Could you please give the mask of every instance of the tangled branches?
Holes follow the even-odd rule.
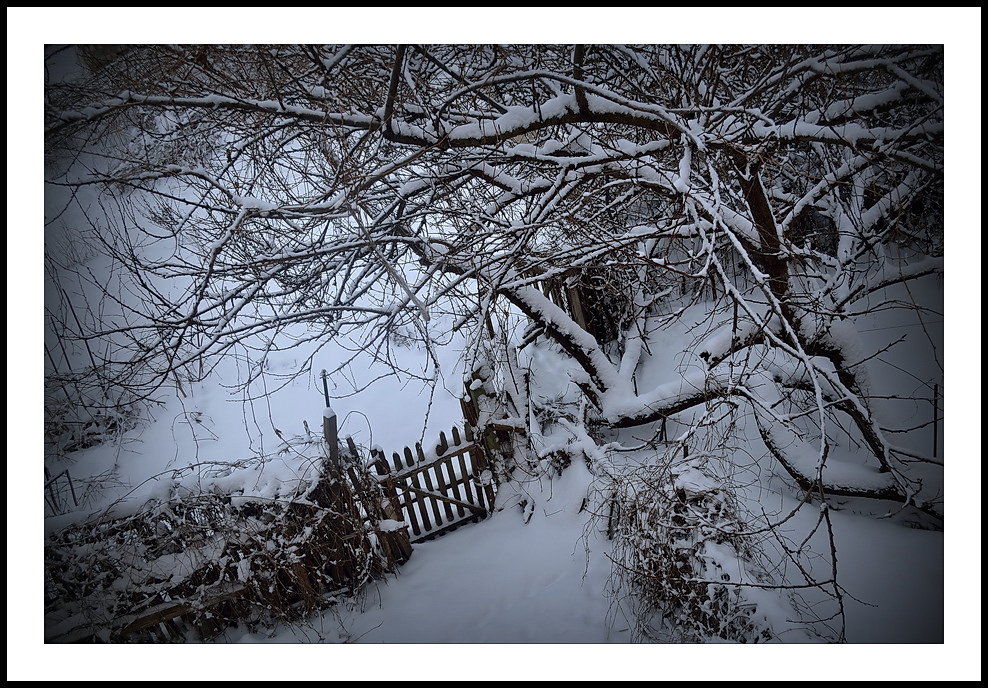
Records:
[[[183,641],[195,636],[210,639],[234,624],[265,625],[279,620],[294,621],[359,592],[365,583],[395,569],[399,554],[393,550],[380,505],[383,499],[374,480],[325,462],[318,476],[290,494],[275,499],[201,492],[176,492],[167,499],[150,501],[134,515],[118,519],[104,518],[65,529],[50,537],[45,550],[46,594],[46,636],[50,641],[65,642],[86,639],[116,642],[160,640]]]

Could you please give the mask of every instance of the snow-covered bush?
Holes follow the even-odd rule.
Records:
[[[639,640],[764,642],[778,639],[772,623],[753,586],[769,582],[759,570],[756,541],[745,533],[746,527],[730,489],[723,486],[707,471],[704,459],[681,460],[677,463],[666,461],[638,467],[615,479],[610,488],[612,502],[607,511],[608,530],[614,541],[612,591],[618,604],[632,608]]]
[[[395,569],[400,553],[391,549],[390,533],[380,508],[383,498],[378,483],[364,473],[344,471],[327,461],[314,477],[288,488],[268,499],[238,491],[228,492],[173,486],[168,496],[148,501],[133,514],[119,518],[110,513],[55,532],[47,540],[45,550],[46,596],[46,635],[49,641],[66,642],[87,638],[104,641],[182,641],[214,637],[236,623],[253,627],[303,619],[316,610],[357,595],[367,582]]]

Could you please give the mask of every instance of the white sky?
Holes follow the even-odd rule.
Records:
[[[42,46],[47,43],[343,43],[425,42],[748,43],[942,43],[946,45],[947,218],[945,454],[952,456],[945,482],[950,513],[947,530],[946,644],[942,646],[742,647],[732,646],[519,646],[497,651],[487,646],[462,646],[444,656],[460,656],[457,667],[440,678],[480,677],[486,672],[467,663],[468,657],[484,663],[497,678],[666,679],[814,678],[837,680],[844,678],[980,679],[980,355],[981,8],[651,8],[605,7],[565,10],[558,8],[268,8],[252,9],[72,8],[7,8],[8,145],[7,314],[8,478],[7,679],[159,678],[356,679],[400,677],[415,646],[162,647],[134,646],[47,646],[43,644],[41,499],[42,377],[43,184]]]

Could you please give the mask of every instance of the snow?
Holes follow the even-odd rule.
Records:
[[[848,643],[941,643],[945,637],[943,595],[944,587],[944,533],[908,529],[889,521],[863,518],[841,511],[831,512],[834,520],[844,583],[856,599],[848,599]]]
[[[803,120],[793,120],[787,123],[778,125],[768,125],[762,122],[755,123],[751,131],[758,137],[788,139],[800,137],[856,145],[861,142],[893,141],[907,135],[914,136],[921,134],[943,134],[943,123],[925,122],[907,129],[871,128],[855,123],[833,126],[822,126]]]
[[[378,529],[382,532],[392,532],[400,530],[408,526],[407,522],[390,519],[386,519],[378,522]]]
[[[472,537],[466,532],[419,548],[417,560],[410,563],[399,592],[396,585],[393,595],[382,592],[380,614],[361,617],[353,632],[365,631],[362,642],[498,643],[595,643],[619,640],[621,628],[611,635],[605,623],[608,604],[598,576],[586,576],[586,561],[579,542],[580,531],[571,527],[552,527],[564,519],[537,522],[520,533],[516,517],[507,527],[503,518],[486,525],[484,538]],[[373,631],[367,623],[382,624]]]
[[[249,196],[235,196],[233,199],[234,203],[241,206],[246,209],[262,211],[270,211],[279,208],[278,204],[273,203]]]
[[[558,477],[513,498],[504,495],[503,510],[479,525],[465,526],[438,541],[416,544],[412,558],[395,578],[373,586],[360,606],[335,609],[301,627],[283,627],[264,635],[231,630],[227,640],[243,642],[292,642],[310,638],[314,627],[324,640],[364,643],[627,643],[630,631],[605,593],[611,571],[605,557],[610,545],[582,511],[593,478],[577,460]],[[840,506],[831,511],[840,552],[841,581],[847,590],[848,640],[852,642],[937,642],[942,636],[942,533],[912,530],[894,522],[857,514],[851,506]],[[703,367],[699,362],[684,364],[677,354],[686,348],[702,306],[682,316],[680,329],[657,330],[648,347],[655,353],[638,369],[639,384],[660,399],[684,384]],[[572,391],[568,363],[541,345],[533,350],[532,364],[542,371],[537,392],[543,398],[565,396]],[[584,451],[601,465],[608,465],[599,448],[570,423],[563,423],[556,434],[535,438],[542,456],[565,446]],[[859,479],[864,469],[878,482],[887,478],[835,450],[827,464],[828,480]],[[806,509],[792,521],[792,537],[800,540],[812,525],[813,509]],[[680,480],[703,486],[710,480],[706,476],[683,473]],[[806,459],[816,466],[818,451],[808,446]],[[763,591],[760,598],[771,608],[772,595]],[[384,529],[400,528],[401,522],[386,521]],[[533,500],[520,512],[518,498]],[[784,500],[777,509],[784,511],[792,505]]]
[[[270,636],[232,630],[226,640],[255,643],[311,640],[314,626],[324,641],[367,643],[625,643],[631,634],[606,592],[611,571],[606,555],[610,545],[583,511],[591,478],[582,462],[575,461],[559,476],[502,501],[505,509],[481,524],[465,526],[435,542],[417,544],[412,558],[395,577],[368,589],[362,608],[338,607],[299,627],[279,627]],[[269,396],[266,402],[249,404],[230,397],[215,383],[194,386],[187,399],[171,398],[151,426],[132,433],[117,446],[96,447],[74,455],[73,473],[92,476],[118,465],[125,489],[106,492],[105,500],[117,500],[114,514],[131,513],[151,499],[167,499],[176,489],[193,484],[224,491],[244,489],[246,494],[275,498],[299,487],[307,476],[304,464],[287,457],[257,465],[233,466],[224,474],[208,475],[193,466],[205,462],[227,462],[259,451],[277,452],[282,443],[271,435],[274,428],[300,433],[301,419],[316,419],[323,405],[321,381],[314,375]],[[912,530],[892,521],[876,522],[849,509],[833,511],[845,587],[859,602],[847,601],[850,641],[936,642],[944,633],[937,582],[942,585],[942,534]],[[711,328],[704,350],[723,351],[725,330],[707,324],[706,303],[687,309],[671,327],[653,329],[646,343],[651,354],[638,365],[631,355],[618,367],[601,355],[596,362],[611,386],[603,400],[605,413],[616,416],[648,404],[691,394],[709,384],[703,361],[684,357],[700,328]],[[420,413],[425,400],[407,382],[387,380],[355,395],[341,394],[351,383],[337,377],[331,381],[334,404],[343,416],[341,435],[354,434],[361,443],[394,450],[421,438]],[[541,373],[537,383],[540,398],[571,396],[577,379],[571,362],[543,346],[535,346],[530,357]],[[575,425],[562,421],[553,432],[533,439],[540,457],[568,447],[606,466],[606,455]],[[596,350],[595,342],[535,289],[522,292],[528,306],[539,310],[589,352]],[[886,477],[834,449],[824,476],[831,481],[873,479],[876,485]],[[443,430],[459,420],[458,400],[462,387],[440,393],[430,427]],[[830,332],[848,353],[863,357],[887,337],[882,330],[856,339],[853,329]],[[296,366],[298,353],[271,356],[275,372]],[[452,372],[456,349],[441,348],[450,381],[464,379]],[[882,358],[906,369],[915,367],[895,357],[911,350],[899,346]],[[415,367],[421,352],[398,349],[403,366]],[[49,527],[59,527],[93,509],[92,503],[79,514],[48,520]],[[804,456],[808,473],[816,466],[818,451],[808,444]],[[905,321],[890,321],[888,316],[873,326],[909,328]],[[385,532],[401,528],[406,524],[391,518],[380,525]],[[377,374],[373,366],[352,380],[352,387]],[[177,572],[174,562],[158,560],[150,566]],[[794,518],[794,539],[809,525]],[[317,363],[341,353],[330,346]],[[630,375],[635,374],[640,392],[631,393]],[[678,422],[670,419],[670,437],[676,437]],[[325,408],[322,417],[335,417],[337,410]],[[232,366],[218,375],[236,376]]]
[[[690,146],[686,144],[678,169],[678,174],[673,181],[673,186],[679,193],[686,194],[691,190],[690,178],[692,159],[692,150]]]
[[[606,556],[608,541],[598,532],[583,533],[589,514],[578,512],[586,492],[588,475],[576,469],[553,481],[552,494],[525,525],[517,508],[499,512],[480,525],[466,526],[436,541],[416,544],[412,557],[395,578],[373,586],[362,607],[335,614],[331,612],[311,623],[332,637],[335,625],[344,627],[337,640],[364,643],[627,643],[629,631],[621,619],[609,622],[610,601],[605,593],[610,566]],[[230,632],[228,640],[243,642],[293,642],[306,632],[306,628],[282,628],[269,635]]]
[[[531,308],[541,313],[542,317],[560,331],[573,340],[574,344],[591,360],[594,368],[594,373],[607,387],[614,388],[621,386],[621,381],[618,377],[613,365],[600,351],[598,344],[591,335],[577,325],[566,313],[533,287],[524,287],[516,290],[517,297],[523,301]]]
[[[883,600],[881,613],[866,608],[862,611],[866,615],[879,613],[884,619],[880,625],[875,624],[874,629],[893,627],[897,633],[902,633],[903,637],[912,635],[912,631],[928,626],[923,619],[935,618],[937,611],[934,603],[932,610],[934,616],[924,616],[924,610],[914,605],[925,603],[930,598],[921,590],[913,590],[907,595],[902,595],[899,586],[889,584],[901,580],[902,572],[914,572],[927,566],[935,571],[938,561],[936,557],[927,557],[925,553],[931,550],[926,547],[915,547],[916,541],[925,538],[930,534],[906,530],[893,523],[873,523],[876,527],[872,530],[859,524],[852,531],[862,531],[862,537],[849,536],[842,544],[843,548],[851,547],[847,562],[853,563],[857,561],[862,564],[856,568],[860,580],[873,588],[867,597]],[[922,652],[923,648],[910,647],[899,653],[895,662],[875,661],[876,654],[885,659],[888,648],[870,646],[865,648],[839,648],[840,660],[827,667],[827,674],[858,672],[861,676],[869,671],[885,673],[905,668],[918,674],[936,674],[939,678],[952,672],[961,661],[960,656],[944,652],[934,654]],[[582,646],[568,656],[568,662],[546,661],[549,648],[539,648],[539,654],[524,655],[518,647],[511,650],[512,661],[508,663],[513,671],[523,674],[522,678],[531,678],[545,672],[548,664],[552,673],[548,678],[557,678],[566,671],[586,678],[595,674],[602,680],[613,679],[613,674],[626,666],[627,658],[610,655],[606,662],[594,661],[599,655],[594,655],[592,647]],[[663,674],[683,671],[687,666],[687,675],[695,674],[694,666],[702,666],[704,671],[709,674],[729,672],[734,675],[738,670],[734,661],[710,661],[710,650],[706,648],[677,647],[674,654],[665,654],[668,661],[664,666]],[[960,588],[970,611],[960,621],[961,625],[952,624],[946,629],[954,631],[949,642],[957,641],[957,633],[966,635],[965,642],[973,649],[965,655],[964,662],[980,655],[977,651],[980,632],[978,625],[980,604],[976,600],[981,598],[976,576],[972,585],[952,585],[951,590],[955,595]],[[282,678],[286,664],[283,654],[278,662],[257,662],[258,647],[244,647],[245,652],[241,653],[229,664],[224,661],[222,668],[211,662],[211,668],[202,667],[198,668],[200,678],[210,672],[223,671],[228,679],[230,671],[236,668],[250,668],[252,674],[269,673],[273,670],[277,672],[272,678]],[[951,532],[955,535],[954,550],[973,551],[964,565],[951,570],[951,574],[977,573],[973,564],[980,558],[979,537],[975,534],[969,542],[965,537],[962,545],[957,533],[967,530],[961,522],[965,518],[955,516],[954,505],[959,509],[970,510],[955,502],[952,506],[952,519]],[[959,401],[955,395],[953,408],[957,415],[952,418],[952,427],[978,427],[977,403],[974,399]],[[896,28],[894,18],[886,14],[874,17],[875,21],[867,23],[873,28],[877,28],[893,41],[897,41],[906,32],[913,31],[916,27],[903,25]],[[64,661],[64,657],[73,657],[73,650],[84,650],[88,656],[93,651],[88,648],[59,647],[57,656],[60,661],[49,662],[47,672],[66,671],[78,672],[85,662]],[[347,647],[351,652],[336,664],[340,671],[355,664],[360,664],[361,671],[366,663],[374,662],[380,668],[380,649],[370,648],[374,654],[358,654],[359,648]],[[953,366],[954,380],[965,383],[979,378],[980,361],[975,357],[970,357],[962,366]],[[951,107],[963,112],[979,110],[977,89],[970,89],[974,99],[968,109],[964,100],[958,101],[957,97],[970,99],[970,94],[961,91],[952,96]],[[846,18],[835,13],[829,16],[816,13],[812,25],[816,26],[829,21],[837,25],[847,26]],[[954,254],[952,266],[956,269],[958,259],[966,262],[977,258],[980,254],[976,242],[972,250]],[[648,648],[648,663],[642,668],[640,676],[650,676],[654,674],[657,661],[653,648]],[[777,665],[773,657],[773,662],[760,662],[761,666],[751,670],[761,679]],[[291,660],[292,672],[304,671],[321,662],[299,662],[297,656]],[[401,648],[392,647],[386,651],[402,656],[405,662],[394,661],[389,664],[415,665],[416,656],[400,655]],[[139,652],[145,650],[158,650],[158,648],[132,648],[129,654],[148,658],[153,662],[160,661],[150,652]],[[474,663],[469,664],[471,669],[483,663],[490,663],[491,649],[484,647],[482,655],[477,656]],[[814,656],[802,655],[805,660],[793,664],[790,675],[803,671],[808,661],[816,661]],[[954,451],[969,450],[975,458],[979,449],[975,446],[965,447],[966,441],[953,441]],[[980,341],[976,325],[970,332],[960,337],[963,342]],[[956,16],[949,16],[950,21],[957,27],[978,25],[977,16],[973,22],[959,21]],[[954,471],[953,476],[978,484],[978,480],[966,471],[960,472]],[[972,166],[969,177],[975,185],[979,183],[980,175],[979,170]],[[936,576],[924,579],[931,589],[941,589],[943,585],[938,585]],[[961,58],[956,61],[974,65],[981,63],[976,54],[968,59]],[[953,321],[954,326],[969,327],[972,321],[964,317],[961,324],[956,316]],[[970,51],[972,45],[976,50],[980,43],[975,38],[964,40]],[[978,187],[973,185],[971,194],[958,193],[959,197],[974,197]],[[101,674],[112,671],[111,667],[119,664],[115,661],[100,670]],[[977,163],[977,157],[967,155],[966,149],[960,157]],[[540,31],[551,23],[532,23]],[[940,11],[934,19],[934,23],[940,17],[951,13]],[[839,527],[844,514],[834,515]],[[627,51],[631,59],[639,59],[634,51]],[[867,556],[867,549],[873,549],[878,556]],[[316,675],[322,676],[325,670],[320,665]],[[769,20],[767,31],[777,30]],[[863,623],[862,619],[855,619],[852,627]],[[955,279],[953,296],[959,296]],[[972,667],[974,673],[980,675],[980,667]],[[963,46],[959,44],[950,47],[963,51]],[[975,268],[969,274],[976,277],[979,269]],[[917,409],[910,409],[907,413],[913,414],[918,413]],[[924,571],[920,571],[916,576],[922,580]],[[684,15],[682,19],[689,23],[690,17]],[[955,384],[954,390],[960,390],[961,384]],[[229,21],[229,16],[223,16],[223,22]],[[971,500],[971,505],[977,506],[977,500]],[[365,661],[352,661],[355,656]],[[961,183],[971,185],[971,181],[966,180]],[[977,294],[977,284],[971,285]],[[885,357],[892,361],[899,361],[893,357]],[[861,520],[849,517],[855,523]],[[23,159],[30,159],[30,155],[24,155]],[[464,648],[458,648],[456,652],[463,652]],[[959,580],[952,575],[952,582]],[[972,241],[981,242],[975,236]],[[732,648],[716,648],[725,651]],[[960,303],[962,299],[957,299],[954,303]],[[790,662],[794,654],[789,653]],[[33,670],[39,665],[35,661]],[[953,494],[960,494],[955,488]],[[84,659],[80,653],[78,660]],[[11,319],[18,320],[15,314]],[[857,657],[857,666],[853,661]],[[242,18],[238,14],[235,19]],[[650,64],[643,67],[651,68]],[[954,361],[962,360],[955,357]],[[924,27],[930,23],[924,22]],[[25,387],[29,386],[29,379]],[[870,575],[872,571],[877,575]]]

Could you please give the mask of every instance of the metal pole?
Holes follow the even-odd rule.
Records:
[[[331,406],[329,397],[328,388],[328,384],[327,380],[328,376],[327,372],[325,369],[321,371],[321,375],[323,384],[324,397],[325,401],[325,405],[328,409]]]

